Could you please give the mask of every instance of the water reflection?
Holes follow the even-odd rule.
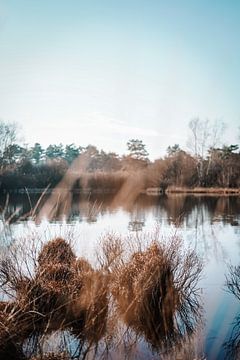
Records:
[[[101,235],[107,230],[112,230],[122,234],[134,233],[138,239],[144,231],[149,233],[158,223],[161,230],[166,237],[176,232],[183,237],[185,244],[195,250],[204,259],[204,277],[200,284],[203,289],[205,320],[206,324],[202,339],[204,351],[208,359],[224,359],[222,345],[232,328],[230,325],[236,313],[234,297],[224,292],[226,265],[230,261],[234,264],[238,264],[240,249],[240,199],[236,196],[196,196],[172,195],[156,197],[140,195],[131,207],[121,209],[112,205],[113,198],[110,194],[104,195],[96,195],[72,194],[71,207],[67,212],[61,207],[65,211],[65,215],[58,213],[58,219],[68,216],[65,222],[56,222],[56,218],[50,222],[43,222],[37,226],[32,222],[19,221],[27,218],[15,215],[16,209],[21,209],[19,214],[28,213],[32,216],[31,208],[34,209],[39,197],[34,194],[29,201],[28,196],[20,195],[16,196],[10,195],[7,208],[5,204],[7,198],[2,198],[0,202],[5,210],[1,212],[0,230],[1,234],[1,245],[5,247],[22,233],[27,237],[28,232],[35,232],[46,239],[63,234],[62,230],[64,226],[72,231],[76,232],[76,248],[78,256],[82,255],[91,257],[96,243]],[[151,351],[146,356],[146,340],[148,335],[141,331],[135,343],[136,332],[129,324],[125,323],[128,331],[126,338],[131,340],[132,347],[130,351],[136,351],[136,359],[140,359],[139,351],[144,359],[153,359]],[[184,351],[184,359],[188,358],[181,345],[182,342],[188,344],[188,340],[183,336],[179,346],[175,344],[171,347],[176,349],[176,354]],[[194,333],[190,336],[192,343],[200,339]],[[236,318],[235,334],[239,335],[239,322]],[[6,227],[6,219],[18,221]],[[191,360],[196,357],[191,349]],[[169,355],[169,359],[175,359],[174,355]],[[123,316],[118,313],[124,323]],[[47,199],[47,193],[42,200]]]
[[[145,223],[144,221],[136,220],[132,220],[134,221],[130,221],[128,225],[128,227],[129,231],[136,232],[142,231]]]
[[[137,207],[136,207],[133,212],[130,213],[130,220],[128,226],[129,231],[134,232],[141,232],[143,229],[145,225],[145,213],[144,209]]]
[[[226,347],[229,358],[234,359],[239,359],[240,357],[240,314],[238,314],[235,319],[232,325],[231,329],[231,333],[228,340],[226,341],[225,346]],[[239,302],[240,300],[240,265],[236,266],[230,266],[229,268],[229,272],[226,277],[226,286],[229,292],[233,294],[237,299]]]
[[[216,222],[221,220],[224,224],[229,224],[237,227],[240,223],[240,197],[236,196],[222,196],[184,195],[180,194],[170,195],[163,195],[159,197],[153,197],[142,194],[138,196],[136,200],[127,210],[131,215],[131,222],[138,221],[145,222],[145,213],[152,212],[155,219],[166,218],[169,224],[176,226],[182,226],[184,223],[189,226],[193,224],[200,225],[206,217],[210,218],[212,223]],[[95,222],[99,216],[108,212],[113,213],[119,208],[119,204],[113,205],[114,197],[110,194],[95,195],[73,194],[68,192],[68,196],[63,201],[59,199],[52,206],[51,219],[55,221],[65,218],[69,221],[84,219]],[[39,203],[39,195],[34,194],[30,195],[17,195],[11,194],[8,199],[6,196],[0,198],[0,214],[4,212],[5,218],[14,220],[27,218],[28,215],[37,215],[41,209],[42,205],[49,201],[48,193],[41,197],[41,201]],[[38,202],[38,209],[34,208]]]

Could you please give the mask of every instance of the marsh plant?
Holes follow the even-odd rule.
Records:
[[[0,280],[3,299],[0,304],[0,357],[8,359],[37,359],[106,358],[112,354],[116,354],[121,349],[123,358],[136,358],[135,354],[140,345],[164,356],[171,356],[171,352],[189,341],[189,337],[193,336],[200,322],[200,310],[199,291],[197,284],[202,268],[201,263],[195,253],[184,249],[182,242],[175,237],[169,241],[161,241],[155,237],[136,241],[132,238],[124,239],[114,234],[108,234],[103,237],[97,250],[97,260],[93,266],[86,258],[77,257],[71,244],[63,238],[56,238],[35,248],[24,255],[20,245],[10,247],[0,263]],[[58,348],[53,346],[56,341],[48,341],[54,336],[61,340]],[[143,246],[142,240],[149,245]]]
[[[175,237],[169,242],[164,242],[152,241],[146,249],[133,252],[128,260],[118,264],[112,273],[111,292],[115,301],[118,314],[126,325],[132,329],[137,334],[145,339],[154,349],[159,350],[169,348],[181,340],[188,334],[192,334],[199,320],[200,308],[197,285],[202,267],[201,263],[194,252],[190,252],[184,253],[181,241]]]

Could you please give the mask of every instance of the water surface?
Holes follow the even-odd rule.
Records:
[[[132,234],[139,237],[144,233],[146,237],[157,228],[165,239],[171,236],[176,235],[182,238],[186,247],[194,248],[204,262],[204,270],[199,285],[201,289],[201,300],[203,304],[203,325],[198,346],[207,359],[217,359],[232,358],[226,347],[227,342],[231,350],[231,337],[234,323],[240,311],[240,302],[225,288],[226,277],[229,273],[229,265],[240,266],[240,198],[236,196],[173,195],[160,197],[140,196],[131,208],[111,207],[111,196],[74,196],[71,203],[71,207],[65,216],[59,216],[49,223],[47,220],[39,221],[37,225],[33,220],[23,217],[33,208],[37,200],[37,196],[30,199],[26,196],[11,196],[7,204],[5,198],[0,199],[3,208],[5,203],[5,218],[16,220],[8,227],[1,227],[1,244],[2,250],[15,238],[37,231],[43,239],[47,240],[55,236],[72,236],[77,254],[86,256],[94,261],[95,251],[100,237],[109,232],[113,232],[125,236]],[[240,325],[233,329],[240,334]]]

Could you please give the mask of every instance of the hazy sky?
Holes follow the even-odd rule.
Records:
[[[131,138],[142,138],[153,158],[163,155],[167,146],[178,143],[185,148],[188,131],[188,122],[194,117],[220,119],[228,125],[225,135],[225,143],[237,143],[237,129],[240,123],[240,0],[226,0],[176,1],[147,0],[0,0],[0,118],[7,121],[16,121],[21,124],[26,143],[40,142],[44,147],[50,143],[74,143],[84,146],[91,143],[107,151],[115,151],[121,154],[126,151],[126,142]]]

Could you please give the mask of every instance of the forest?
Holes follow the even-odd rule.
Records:
[[[188,141],[188,151],[184,150],[177,144],[169,145],[164,156],[153,161],[149,161],[149,154],[143,141],[138,139],[130,139],[126,145],[126,154],[122,155],[112,152],[106,152],[91,144],[85,147],[74,144],[50,144],[45,149],[40,143],[36,143],[32,146],[22,145],[19,139],[18,124],[0,120],[0,192],[20,192],[24,190],[54,188],[61,180],[76,159],[87,154],[88,158],[87,164],[74,185],[75,191],[84,189],[118,191],[126,178],[137,171],[141,179],[143,189],[155,187],[165,190],[182,191],[187,189],[218,188],[236,189],[240,187],[240,153],[238,144],[218,145],[220,136],[224,128],[223,124],[213,124],[207,120],[205,121],[195,118],[189,122],[190,135]]]

